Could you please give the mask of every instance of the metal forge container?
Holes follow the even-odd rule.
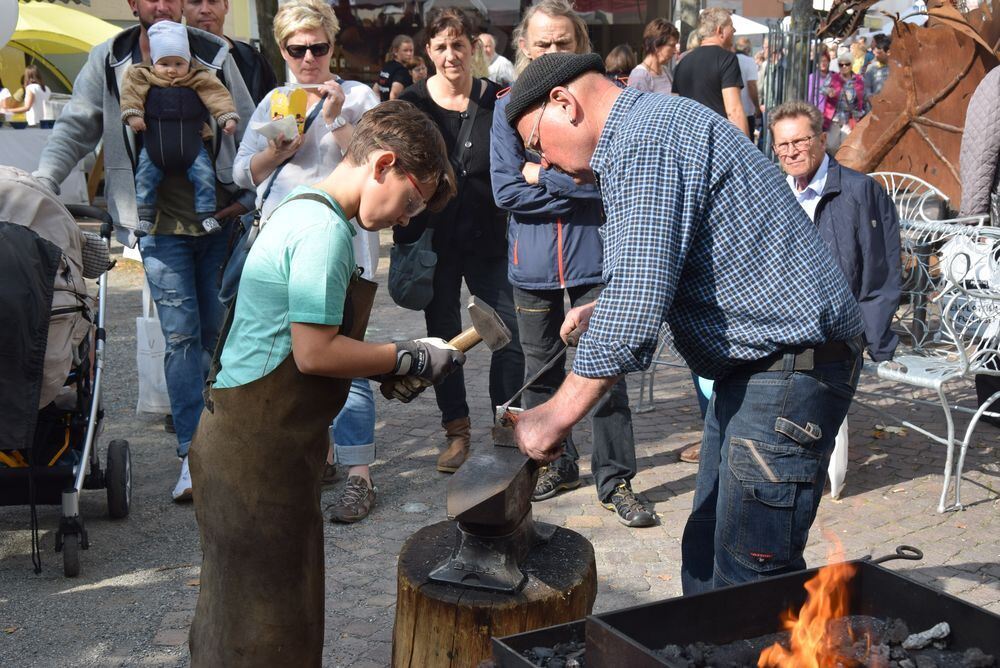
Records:
[[[698,595],[676,598],[588,617],[586,621],[587,668],[619,666],[634,668],[659,667],[671,665],[653,652],[671,644],[687,645],[698,641],[720,645],[742,639],[753,638],[780,630],[779,615],[790,608],[797,612],[806,600],[805,583],[814,577],[819,569],[812,569],[760,581],[724,588]],[[903,619],[912,631],[921,631],[945,620],[951,626],[950,649],[962,650],[977,647],[989,654],[1000,657],[1000,616],[914,581],[867,560],[855,560],[856,573],[848,583],[850,614]]]

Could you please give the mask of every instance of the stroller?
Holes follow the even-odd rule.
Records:
[[[62,505],[61,517],[55,540],[55,550],[62,553],[65,576],[74,578],[80,571],[79,550],[89,548],[88,534],[78,510],[81,489],[106,489],[109,516],[118,519],[128,516],[131,500],[131,463],[128,441],[114,440],[108,444],[106,466],[102,468],[96,445],[104,415],[101,402],[106,332],[104,328],[112,218],[104,211],[91,207],[66,207],[27,173],[0,165],[0,312],[4,313],[4,325],[0,330],[0,505],[29,505],[34,572],[41,573],[36,505]],[[75,217],[102,220],[100,236],[81,231]],[[88,294],[84,278],[100,278],[97,303]]]

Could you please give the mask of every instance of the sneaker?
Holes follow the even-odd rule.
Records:
[[[349,476],[344,491],[336,502],[327,506],[330,522],[354,523],[366,518],[375,505],[376,489],[372,486],[361,476]]]
[[[603,507],[616,513],[619,521],[627,527],[647,527],[656,525],[656,518],[655,514],[647,510],[637,498],[627,482],[620,482],[607,503],[602,503]]]
[[[166,414],[164,417],[164,422],[163,427],[165,432],[173,434],[177,433],[176,432],[172,414]]]
[[[175,502],[184,502],[191,501],[193,497],[192,492],[192,481],[187,456],[182,459],[181,471],[177,482],[172,492],[172,497]]]
[[[549,466],[541,468],[532,497],[532,501],[539,501],[551,498],[563,490],[571,490],[580,486],[579,471],[575,465],[570,468],[566,468]]]
[[[137,224],[133,233],[136,238],[141,238],[147,236],[152,230],[154,226],[154,222],[150,220],[140,219]]]
[[[206,233],[211,234],[218,233],[222,229],[220,224],[214,217],[210,216],[202,220],[202,226]]]

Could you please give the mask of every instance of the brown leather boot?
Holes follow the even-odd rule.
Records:
[[[469,417],[464,417],[453,420],[443,424],[446,432],[446,450],[439,455],[437,462],[438,471],[446,473],[454,473],[464,462],[468,455],[470,447],[470,437],[471,425]]]

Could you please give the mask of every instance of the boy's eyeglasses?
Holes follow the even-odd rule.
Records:
[[[406,213],[407,217],[412,218],[417,216],[426,209],[427,203],[423,198],[422,193],[416,180],[407,172],[402,171],[418,194],[419,198],[416,202],[412,197],[408,198]]]
[[[322,57],[329,53],[331,46],[329,42],[321,42],[308,45],[290,44],[285,45],[285,49],[290,56],[295,59],[299,59],[303,58],[308,50],[315,57]]]

